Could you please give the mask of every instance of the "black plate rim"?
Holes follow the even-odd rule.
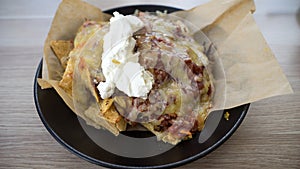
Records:
[[[38,92],[37,90],[38,84],[37,80],[39,76],[39,74],[42,68],[43,60],[42,58],[36,70],[35,76],[34,79],[34,84],[33,89],[34,87],[34,100],[37,112],[43,124],[47,130],[58,143],[59,143],[69,151],[79,157],[91,163],[105,167],[116,168],[131,168],[135,169],[142,168],[163,168],[178,167],[196,160],[210,153],[216,149],[229,139],[238,128],[240,126],[246,115],[250,106],[250,103],[242,105],[243,106],[243,110],[241,113],[240,117],[228,133],[225,134],[221,139],[204,151],[203,151],[198,154],[188,158],[172,163],[162,165],[150,166],[133,166],[119,165],[105,162],[98,159],[96,159],[84,154],[74,148],[68,144],[55,133],[47,122],[41,110],[38,99]],[[168,6],[160,5],[132,5],[130,6],[123,6],[110,9],[109,9],[105,11],[110,11],[115,10],[120,8],[133,7],[149,7],[147,6],[156,7],[161,7],[172,8],[178,10],[182,10],[180,9]]]

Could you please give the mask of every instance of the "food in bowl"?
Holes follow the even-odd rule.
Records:
[[[87,123],[97,128],[103,127],[116,135],[130,127],[140,125],[155,134],[159,140],[175,145],[183,140],[192,138],[194,133],[201,131],[204,126],[204,122],[212,105],[212,100],[214,92],[213,79],[208,67],[209,61],[204,51],[204,47],[195,41],[189,29],[183,21],[177,18],[173,18],[164,13],[158,12],[156,14],[144,12],[137,12],[133,15],[124,16],[116,12],[109,22],[100,22],[88,20],[83,23],[74,39],[64,41],[59,39],[51,42],[51,46],[65,71],[58,85],[72,98],[75,109],[75,113],[87,121]]]

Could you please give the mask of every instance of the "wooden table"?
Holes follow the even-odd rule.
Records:
[[[59,0],[47,0],[43,1],[33,0],[28,1],[24,0],[17,1],[0,0],[0,100],[0,168],[100,168],[95,165],[85,161],[70,153],[55,141],[46,130],[37,114],[33,99],[33,79],[38,64],[42,56],[43,42],[46,36]],[[264,36],[271,47],[291,84],[295,93],[291,95],[280,96],[263,100],[253,103],[244,122],[233,136],[223,145],[207,156],[194,162],[179,168],[300,168],[300,13],[300,1],[296,0],[256,0],[257,11],[254,16]],[[151,3],[173,5],[186,9],[204,2],[196,0],[184,1],[164,1],[152,0],[137,1],[124,0],[121,4]],[[103,5],[104,10],[119,5],[120,1],[114,1],[104,0]]]

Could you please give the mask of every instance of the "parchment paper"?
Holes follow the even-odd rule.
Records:
[[[187,19],[205,33],[213,43],[217,50],[224,67],[226,78],[226,96],[225,105],[214,109],[223,109],[235,107],[239,105],[256,101],[273,96],[293,93],[291,87],[272,52],[263,37],[253,18],[252,14],[255,10],[254,2],[251,0],[213,0],[205,4],[186,11],[176,12],[177,16]],[[43,70],[42,79],[38,80],[42,88],[54,87],[69,107],[74,110],[72,100],[69,95],[59,89],[60,86],[51,86],[62,78],[63,70],[58,60],[50,48],[49,44],[51,40],[69,40],[74,38],[78,29],[85,19],[98,20],[105,20],[109,17],[102,13],[100,9],[79,0],[63,0],[58,8],[45,43],[43,61]]]
[[[188,20],[197,26],[203,31],[214,44],[218,52],[223,64],[226,78],[226,98],[224,108],[230,108],[247,103],[278,95],[288,94],[293,92],[290,85],[271,50],[255,22],[252,14],[255,10],[255,6],[253,0],[213,0],[205,4],[199,6],[187,11],[177,12],[176,15]]]
[[[55,55],[50,47],[50,42],[53,40],[73,40],[79,28],[83,23],[87,19],[100,21],[104,19],[104,16],[100,9],[93,6],[85,2],[78,0],[63,0],[59,6],[57,10],[54,18],[49,32],[44,45],[43,67],[42,78],[45,80],[53,80],[60,81],[64,71],[59,61]],[[48,86],[41,86],[44,87],[50,87]]]

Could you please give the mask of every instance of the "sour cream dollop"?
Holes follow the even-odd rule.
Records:
[[[102,61],[101,65],[104,76],[106,80],[105,82],[100,82],[97,87],[99,91],[101,98],[104,99],[109,98],[113,94],[116,87],[130,97],[135,97],[146,98],[148,94],[152,87],[154,80],[152,74],[144,69],[144,67],[139,64],[138,61],[139,52],[134,53],[134,49],[136,42],[133,37],[133,33],[139,30],[144,27],[144,23],[137,17],[131,15],[125,16],[117,12],[113,12],[114,16],[110,20],[110,26],[109,31],[104,37],[103,52],[102,57]]]

